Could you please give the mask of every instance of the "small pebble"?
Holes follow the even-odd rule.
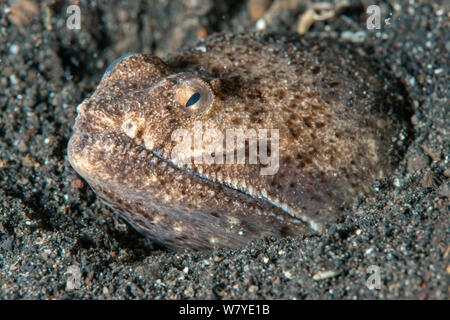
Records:
[[[72,181],[71,186],[74,189],[79,189],[83,188],[84,184],[82,180],[80,179],[76,179]]]
[[[267,25],[266,21],[262,18],[260,19],[258,19],[256,23],[256,29],[258,30],[262,30],[266,29]]]
[[[11,45],[11,46],[9,50],[11,54],[15,55],[19,53],[19,46],[15,44]]]
[[[328,271],[324,271],[316,273],[313,277],[313,279],[317,281],[326,279],[335,277],[341,273],[341,271],[339,270],[326,270]]]
[[[359,43],[364,42],[364,41],[366,37],[366,32],[364,31],[350,32],[352,31],[344,31],[343,33],[342,31],[341,37],[343,40],[347,40],[352,42]]]

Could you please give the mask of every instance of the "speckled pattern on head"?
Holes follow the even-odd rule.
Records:
[[[402,151],[396,144],[397,137],[407,125],[402,108],[405,102],[392,85],[362,54],[332,40],[303,38],[293,35],[215,35],[190,48],[162,60],[148,55],[132,55],[120,61],[103,78],[93,95],[78,106],[78,115],[68,149],[70,163],[106,203],[119,212],[132,226],[151,238],[172,248],[184,247],[198,249],[241,246],[253,239],[269,235],[281,237],[296,236],[310,232],[326,232],[328,223],[335,223],[342,214],[342,205],[351,204],[358,196],[370,193],[372,182],[391,173]],[[183,166],[172,161],[170,154],[176,143],[171,135],[177,128],[192,131],[197,121],[201,121],[204,130],[211,127],[222,132],[234,128],[279,130],[279,171],[274,175],[261,175],[261,164],[194,164]],[[198,92],[194,100],[197,107],[190,109],[184,104],[191,94]]]

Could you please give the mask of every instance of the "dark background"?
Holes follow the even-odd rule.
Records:
[[[449,1],[351,1],[334,19],[314,24],[308,32],[320,36],[326,35],[355,42],[354,46],[368,47],[376,58],[386,63],[395,77],[403,82],[412,105],[415,136],[395,175],[376,184],[377,196],[361,200],[347,212],[348,219],[325,234],[291,239],[264,239],[235,251],[199,252],[172,252],[142,237],[104,206],[85,182],[76,174],[67,161],[66,149],[76,114],[76,106],[93,92],[105,69],[113,59],[127,52],[144,52],[163,56],[181,47],[195,44],[198,37],[218,32],[255,32],[255,22],[250,19],[246,1],[179,0],[175,1],[73,1],[81,7],[81,30],[69,30],[66,25],[68,1],[17,1],[2,1],[0,10],[0,299],[30,298],[35,299],[76,298],[218,299],[249,298],[267,299],[392,298],[449,299],[450,272],[449,211],[449,64]],[[273,12],[273,18],[266,30],[288,32],[294,30],[298,19],[307,7],[304,0],[290,8]],[[389,19],[380,30],[367,30],[365,7],[376,3],[382,8],[382,20]],[[381,271],[381,289],[372,291],[365,285],[370,265],[377,265]],[[330,271],[330,277],[318,280],[323,271]]]

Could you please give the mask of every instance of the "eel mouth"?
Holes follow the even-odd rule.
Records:
[[[300,223],[306,223],[314,232],[323,232],[323,226],[304,214],[304,213],[288,204],[279,201],[271,197],[263,190],[249,190],[246,184],[234,184],[219,180],[203,174],[182,167],[170,159],[164,157],[156,151],[152,149],[151,154],[160,160],[180,171],[197,178],[222,188],[227,188],[245,195],[253,199],[265,202],[280,209],[287,214],[298,221]]]

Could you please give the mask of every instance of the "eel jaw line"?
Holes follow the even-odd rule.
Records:
[[[191,171],[187,169],[181,167],[177,164],[171,160],[163,157],[159,153],[154,150],[150,151],[155,157],[179,170],[184,172],[192,176],[195,176],[203,180],[223,187],[224,186],[233,190],[244,194],[250,197],[268,202],[274,206],[282,210],[294,218],[299,219],[308,224],[311,229],[317,232],[322,232],[322,226],[303,214],[300,210],[294,208],[287,204],[283,203],[272,197],[268,196],[265,191],[261,191],[259,195],[252,190],[247,189],[249,188],[241,189],[238,186],[240,185],[246,187],[245,183],[239,184],[231,184],[224,181],[220,181],[219,179],[213,179],[203,174],[196,172]]]

